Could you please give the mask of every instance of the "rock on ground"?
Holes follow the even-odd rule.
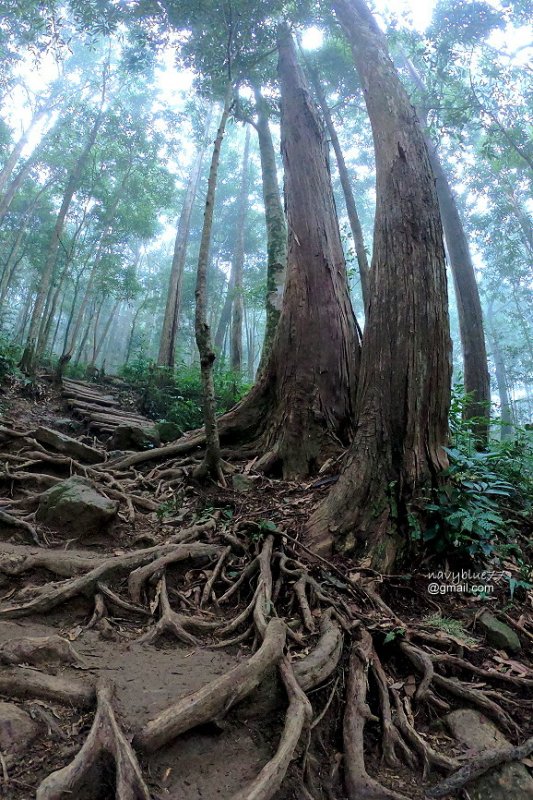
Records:
[[[103,454],[97,450],[65,434],[46,427],[39,427],[35,433],[35,437],[39,442],[49,446],[58,452],[77,460],[92,464],[98,463],[103,461]]]
[[[511,653],[518,653],[521,649],[520,639],[514,630],[498,619],[488,611],[484,611],[477,620],[477,624],[483,631],[489,644],[495,647],[503,649]]]
[[[160,437],[156,427],[142,427],[138,425],[122,424],[117,426],[108,444],[110,448],[121,450],[146,450],[159,446],[160,442]]]
[[[118,511],[119,504],[105,497],[97,491],[93,483],[86,478],[75,476],[59,483],[41,495],[36,515],[36,519],[51,527],[60,529],[65,528],[68,535],[74,533],[82,536],[88,534],[97,533],[109,524],[115,517]]]
[[[12,703],[0,702],[0,752],[12,755],[22,753],[26,750],[37,735],[39,731],[39,727],[23,709]]]
[[[533,779],[524,765],[515,761],[491,770],[466,786],[471,800],[533,800]],[[470,709],[459,709],[449,714],[443,719],[452,736],[471,750],[478,752],[504,746],[511,744],[500,730],[480,712]]]

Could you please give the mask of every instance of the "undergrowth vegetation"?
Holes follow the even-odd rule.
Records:
[[[475,420],[464,421],[462,412],[467,398],[460,387],[455,387],[450,417],[450,446],[447,450],[449,465],[443,476],[442,484],[424,506],[429,513],[429,523],[423,534],[417,531],[414,535],[422,538],[435,553],[445,555],[453,553],[501,564],[511,557],[527,573],[527,566],[524,548],[530,538],[530,529],[533,506],[533,437],[531,431],[515,426],[513,438],[508,440],[490,439],[488,450],[479,450],[475,434]],[[494,427],[498,433],[498,421]]]
[[[201,400],[202,394],[200,374],[197,365],[190,366],[182,363],[171,369],[157,366],[154,362],[138,357],[125,365],[120,376],[134,387],[141,391],[141,412],[153,418],[175,423],[182,432],[199,427],[203,424],[203,418]],[[243,397],[251,386],[238,374],[225,370],[215,371],[215,387],[218,413],[224,413]]]

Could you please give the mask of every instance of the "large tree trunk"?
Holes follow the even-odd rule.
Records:
[[[435,483],[447,462],[444,446],[447,441],[451,368],[445,261],[438,201],[423,132],[388,54],[386,41],[363,0],[333,0],[333,7],[351,45],[355,64],[361,81],[373,133],[376,161],[376,215],[368,316],[365,330],[356,413],[357,427],[345,469],[334,488],[312,516],[307,530],[315,549],[325,551],[333,544],[340,550],[367,557],[376,569],[388,570],[408,541],[409,523],[417,512],[417,503]]]
[[[83,149],[70,174],[66,185],[61,205],[48,246],[45,262],[31,318],[26,347],[21,360],[21,368],[30,373],[34,372],[36,365],[36,345],[44,307],[58,256],[60,241],[68,211],[74,194],[77,189],[90,152],[96,140],[97,134],[103,119],[103,113],[101,109],[97,115]]]
[[[282,311],[268,359],[253,390],[241,403],[220,420],[221,432],[232,441],[251,441],[266,452],[257,465],[264,469],[276,469],[286,477],[302,476],[314,472],[340,443],[347,444],[351,437],[360,348],[356,324],[348,293],[346,269],[331,183],[324,132],[297,59],[294,44],[287,30],[282,29],[279,40],[279,73],[282,99],[281,108],[282,151],[285,174],[285,198],[289,229],[287,274]]]
[[[482,309],[473,263],[467,238],[454,194],[438,154],[437,148],[426,133],[426,140],[431,164],[435,178],[448,259],[453,277],[458,314],[463,359],[464,389],[471,397],[465,406],[464,419],[474,419],[474,430],[481,446],[485,446],[487,442],[490,416],[490,379],[488,369]],[[406,59],[409,72],[419,91],[425,94],[425,87],[418,73],[410,61]],[[429,110],[422,105],[417,110],[422,124],[427,127]]]
[[[336,158],[340,180],[343,191],[350,227],[352,233],[358,265],[364,307],[367,308],[369,299],[369,267],[362,228],[356,206],[351,181],[340,144],[322,85],[317,71],[311,67],[308,67],[314,90],[317,97]]]
[[[258,138],[262,175],[262,185],[267,235],[267,288],[265,301],[266,311],[266,323],[259,372],[260,373],[267,360],[281,313],[287,265],[287,226],[278,183],[276,159],[269,123],[268,105],[262,96],[259,87],[254,88],[257,119],[255,126]]]
[[[240,372],[242,368],[243,312],[243,295],[244,243],[246,216],[248,204],[249,179],[250,128],[247,124],[246,130],[244,151],[243,155],[241,183],[237,208],[236,233],[235,237],[233,258],[234,266],[234,293],[232,311],[230,351],[230,367],[235,372]]]
[[[211,122],[212,112],[210,111],[205,124],[203,140],[197,153],[188,182],[178,224],[167,294],[166,305],[160,341],[157,365],[172,368],[175,364],[175,355],[176,339],[178,331],[183,277],[190,231],[192,212],[200,181],[202,164]]]
[[[233,102],[233,87],[231,81],[227,86],[223,109],[214,143],[207,188],[204,217],[198,260],[195,294],[196,303],[195,312],[195,334],[200,360],[206,445],[206,451],[203,463],[197,474],[201,476],[207,474],[224,481],[221,463],[219,434],[216,417],[216,403],[213,372],[213,364],[216,357],[213,347],[210,328],[207,321],[207,277],[218,169],[222,142],[227,122]]]

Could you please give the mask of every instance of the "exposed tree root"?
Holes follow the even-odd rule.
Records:
[[[364,757],[364,729],[367,721],[371,719],[376,720],[366,702],[368,669],[372,653],[372,640],[368,631],[362,630],[360,641],[352,644],[346,694],[346,705],[343,728],[345,784],[349,800],[408,800],[406,796],[385,788],[367,774]]]
[[[22,698],[38,698],[52,700],[65,704],[82,707],[90,707],[94,700],[94,687],[89,684],[59,676],[48,675],[30,668],[14,667],[5,669],[0,672],[0,693]]]
[[[433,672],[433,665],[427,654],[407,643],[402,643],[401,648],[415,667],[424,674],[423,685],[433,683],[435,687],[443,689],[449,694],[475,705],[497,721],[500,725],[509,730],[516,730],[517,726],[506,712],[485,693],[480,690],[474,689],[459,681],[450,679]],[[427,666],[428,660],[431,666],[430,681],[428,675]],[[427,688],[424,692],[426,695]]]
[[[41,543],[36,530],[35,527],[26,521],[4,511],[0,510],[0,523],[9,527],[15,527],[20,528],[28,532],[35,544],[40,546]]]
[[[371,669],[377,683],[381,713],[382,747],[383,757],[387,765],[396,768],[401,764],[402,760],[399,755],[403,756],[403,760],[413,769],[415,760],[411,751],[401,736],[401,731],[393,722],[386,674],[374,649],[371,656]]]
[[[195,629],[208,630],[218,627],[217,623],[209,623],[199,619],[178,614],[171,608],[168,596],[165,576],[163,575],[159,582],[157,592],[158,602],[161,614],[160,618],[155,626],[139,639],[139,642],[146,643],[150,643],[155,641],[163,635],[168,633],[186,644],[194,645],[198,644],[198,639],[186,630],[187,626]]]
[[[390,688],[394,701],[396,713],[396,724],[406,742],[410,744],[413,750],[417,752],[423,766],[424,777],[430,767],[434,766],[445,771],[452,770],[458,768],[459,764],[456,760],[437,752],[423,739],[410,722],[406,713],[399,693],[396,689]],[[407,697],[404,702],[407,704],[408,700]]]
[[[436,786],[426,791],[427,798],[443,798],[451,792],[455,792],[462,788],[470,781],[481,776],[490,769],[509,762],[526,758],[533,752],[533,736],[520,745],[486,750]]]
[[[365,726],[370,720],[385,763],[394,770],[423,768],[424,778],[435,769],[452,776],[428,791],[428,798],[455,791],[489,767],[520,756],[521,750],[510,747],[467,764],[438,751],[418,729],[419,720],[454,705],[473,705],[493,717],[501,727],[515,729],[510,714],[518,697],[533,687],[533,676],[506,674],[470,663],[455,639],[425,631],[423,623],[406,623],[380,596],[376,579],[352,581],[336,564],[310,551],[290,533],[264,531],[247,510],[250,519],[238,511],[232,527],[218,525],[216,512],[208,521],[168,534],[163,545],[157,541],[173,529],[164,524],[140,535],[152,545],[111,557],[86,550],[57,549],[0,543],[0,573],[12,579],[43,570],[64,580],[26,588],[14,596],[11,584],[0,611],[0,620],[47,612],[83,594],[95,607],[89,626],[125,639],[150,644],[166,634],[191,647],[221,648],[247,642],[247,657],[231,670],[159,713],[135,733],[135,745],[150,754],[198,725],[216,723],[245,698],[244,715],[257,699],[265,710],[280,710],[283,693],[270,682],[278,670],[290,704],[276,753],[249,785],[237,792],[231,800],[269,800],[276,795],[301,746],[304,756],[297,768],[303,778],[297,789],[302,800],[338,797],[343,776],[347,800],[406,800],[403,795],[382,785],[368,774],[364,754]],[[33,483],[40,463],[91,476],[107,495],[120,499],[132,521],[136,508],[149,511],[158,506],[153,498],[175,499],[167,481],[182,481],[183,470],[171,462],[146,474],[119,471],[152,458],[164,458],[164,447],[154,456],[143,452],[112,463],[90,466],[40,450],[36,443],[20,437],[23,451],[11,460],[18,476],[30,476]],[[89,736],[73,762],[41,783],[38,800],[74,796],[96,762],[108,752],[116,762],[118,800],[146,800],[149,795],[133,752],[113,715],[109,686],[98,687],[98,707]],[[80,658],[67,640],[53,636],[12,640],[0,645],[0,664],[10,665],[0,673],[0,692],[17,697],[40,698],[87,709],[95,702],[93,685],[47,674],[15,665],[57,662],[79,665]],[[343,653],[351,646],[343,728],[345,753],[328,766],[321,762],[325,731],[329,737],[344,690]],[[382,649],[383,630],[394,625],[405,629],[405,635]],[[198,436],[170,445],[171,455],[199,446]],[[489,687],[469,684],[473,675],[510,690],[495,696]],[[319,689],[321,710],[313,721],[307,694]],[[192,507],[186,503],[167,523],[181,525]],[[19,512],[37,497],[33,494],[6,515],[20,522]],[[411,664],[419,677],[415,690],[412,680],[402,683]],[[135,621],[131,627],[122,625],[125,616]]]
[[[270,800],[278,791],[285,777],[288,768],[306,727],[310,725],[312,714],[312,708],[310,703],[295,677],[288,661],[284,658],[280,664],[280,672],[287,694],[289,701],[283,732],[276,753],[260,772],[253,782],[244,789],[234,794],[232,800]]]
[[[220,554],[221,548],[216,545],[195,543],[191,544],[183,544],[174,546],[171,550],[156,558],[152,561],[139,567],[130,573],[128,581],[128,592],[132,601],[136,603],[140,603],[143,584],[153,575],[163,570],[170,565],[175,564],[190,558],[191,559],[209,560]]]
[[[37,665],[42,663],[55,662],[70,664],[79,664],[83,663],[82,659],[67,640],[57,635],[42,637],[26,637],[8,640],[0,645],[0,664],[26,664]]]
[[[306,657],[293,663],[295,677],[302,689],[306,691],[321,684],[334,672],[338,665],[343,651],[343,635],[340,626],[332,616],[331,608],[323,614],[320,627],[321,635],[317,644]]]
[[[220,718],[258,686],[267,670],[281,660],[286,636],[286,626],[281,620],[272,619],[267,626],[263,643],[257,652],[247,660],[194,693],[182,699],[159,714],[152,720],[148,722],[134,739],[136,745],[149,752],[153,752],[181,734],[197,726]]]
[[[122,572],[140,567],[148,562],[162,558],[166,555],[171,555],[170,561],[177,561],[185,559],[191,555],[212,555],[219,552],[220,548],[207,545],[182,545],[166,544],[106,559],[88,572],[81,576],[61,583],[51,583],[32,591],[35,597],[25,602],[9,607],[0,608],[0,618],[18,618],[34,613],[45,613],[80,594],[93,593],[97,583],[105,580],[110,576]],[[162,566],[160,559],[157,567],[143,575],[139,583],[139,574],[135,580],[135,585],[141,586],[146,577],[151,574]],[[201,549],[206,547],[207,551]]]
[[[108,559],[88,551],[77,551],[36,549],[28,546],[5,543],[0,543],[0,572],[9,575],[16,576],[37,569],[44,569],[60,577],[70,577],[103,564]]]
[[[92,766],[96,765],[104,754],[110,754],[115,762],[115,800],[150,800],[150,793],[145,783],[135,754],[119,725],[112,707],[112,690],[109,684],[101,683],[97,690],[97,709],[91,729],[83,746],[72,762],[64,768],[50,774],[40,785],[37,791],[36,800],[61,800],[66,796],[75,796],[76,790],[83,786]]]

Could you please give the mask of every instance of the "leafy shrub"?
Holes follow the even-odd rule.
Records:
[[[453,552],[470,556],[502,558],[514,556],[518,563],[523,563],[523,556],[518,542],[522,527],[526,527],[531,516],[533,496],[533,441],[531,432],[517,427],[514,440],[490,442],[490,451],[480,452],[472,428],[472,421],[464,422],[461,415],[466,395],[456,388],[452,402],[450,424],[452,447],[448,448],[449,466],[443,476],[444,480],[441,486],[424,505],[429,515],[428,526],[424,532],[416,532],[435,552],[445,554]]]
[[[121,372],[122,377],[132,385],[143,390],[142,411],[153,419],[164,420],[176,423],[184,431],[198,427],[203,424],[201,379],[198,367],[180,364],[174,369],[159,367],[153,362],[137,357],[128,363]],[[248,390],[249,386],[243,380],[241,376],[229,371],[215,372],[215,388],[218,413],[223,413],[233,406]]]
[[[17,366],[20,360],[22,353],[20,347],[14,344],[4,336],[0,336],[0,382],[2,382],[9,376],[21,376]]]

